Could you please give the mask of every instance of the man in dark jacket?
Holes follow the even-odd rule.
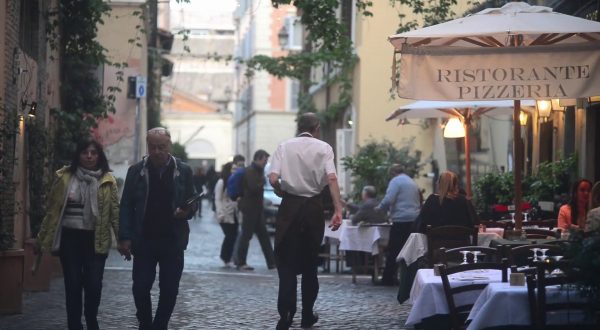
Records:
[[[254,155],[252,164],[246,167],[242,181],[242,195],[238,203],[238,207],[242,214],[242,220],[241,233],[238,237],[235,246],[235,253],[234,262],[239,270],[253,270],[253,267],[247,265],[246,260],[250,240],[255,233],[261,245],[268,269],[275,269],[275,258],[263,215],[263,197],[265,180],[264,169],[270,155],[265,150],[257,150]]]
[[[194,195],[194,191],[191,168],[171,155],[171,140],[169,130],[159,127],[148,130],[147,135],[148,156],[128,169],[120,206],[119,250],[129,261],[133,254],[133,292],[140,329],[166,329],[175,304],[184,263],[184,254],[189,238],[189,226],[187,220],[191,219],[196,209],[196,203],[186,204],[186,200]],[[155,280],[157,263],[160,269],[159,277],[160,287],[158,306],[154,318],[152,316],[152,305],[150,293]]]
[[[354,226],[360,223],[379,223],[386,222],[386,216],[383,212],[375,210],[375,207],[380,203],[376,198],[376,190],[374,186],[365,186],[362,190],[360,203],[351,203],[344,205],[352,214],[350,218]]]

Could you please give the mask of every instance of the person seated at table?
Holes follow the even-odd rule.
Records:
[[[587,218],[585,231],[596,231],[600,230],[600,181],[598,181],[593,185],[590,201],[590,209],[587,215]]]
[[[382,211],[375,210],[375,207],[380,203],[376,198],[376,187],[368,185],[362,188],[361,201],[358,203],[348,203],[344,205],[351,214],[350,218],[352,222],[352,225],[356,225],[360,223],[382,223],[387,221],[386,216]]]
[[[584,179],[579,179],[573,186],[570,201],[566,204],[560,207],[558,218],[558,228],[563,230],[576,229],[585,229],[586,219],[589,206],[590,194],[592,186],[591,181]]]
[[[427,226],[430,225],[434,227],[450,225],[472,227],[478,222],[475,215],[474,208],[470,201],[459,191],[457,174],[447,171],[440,174],[438,181],[438,189],[437,193],[431,194],[425,202],[415,223],[415,232],[424,233]]]

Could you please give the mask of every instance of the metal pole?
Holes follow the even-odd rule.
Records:
[[[139,97],[136,100],[135,124],[134,129],[134,163],[137,163],[140,159],[139,151],[140,149],[140,111],[141,101]]]
[[[515,192],[514,194],[515,216],[515,229],[519,231],[522,227],[522,221],[521,204],[522,194],[521,187],[522,177],[523,147],[521,139],[521,132],[519,115],[521,110],[521,104],[520,100],[514,100],[513,126],[514,152],[514,165],[513,169],[514,175],[514,188]]]
[[[471,116],[471,112],[469,108],[464,118],[465,134],[464,142],[465,148],[465,156],[466,178],[466,189],[467,197],[470,198],[472,197],[471,167],[470,142],[470,138]]]

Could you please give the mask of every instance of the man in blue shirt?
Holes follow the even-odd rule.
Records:
[[[390,169],[389,172],[392,177],[388,185],[385,196],[376,209],[389,213],[389,217],[393,224],[391,228],[388,246],[386,252],[386,262],[382,278],[382,285],[394,285],[395,282],[397,269],[396,258],[408,238],[410,234],[413,222],[417,217],[420,211],[421,200],[419,189],[415,181],[405,173],[403,166],[398,164],[393,164]]]

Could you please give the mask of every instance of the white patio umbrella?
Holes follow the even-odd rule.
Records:
[[[554,12],[549,7],[531,6],[522,2],[511,2],[500,8],[490,8],[466,17],[389,37],[395,49],[394,56],[401,53],[400,66],[397,72],[395,57],[393,79],[400,97],[417,100],[514,100],[513,123],[515,171],[515,212],[516,228],[521,229],[521,178],[522,146],[520,142],[520,126],[518,122],[522,99],[576,98],[600,95],[600,23]]]
[[[420,100],[400,107],[387,117],[385,121],[399,120],[399,125],[409,118],[436,118],[459,117],[465,128],[464,146],[465,144],[465,165],[466,187],[467,196],[471,197],[472,193],[470,145],[470,135],[471,119],[480,117],[485,114],[491,115],[512,114],[513,110],[513,101],[504,100],[486,101],[436,101]],[[535,107],[535,100],[522,100],[522,106]]]

